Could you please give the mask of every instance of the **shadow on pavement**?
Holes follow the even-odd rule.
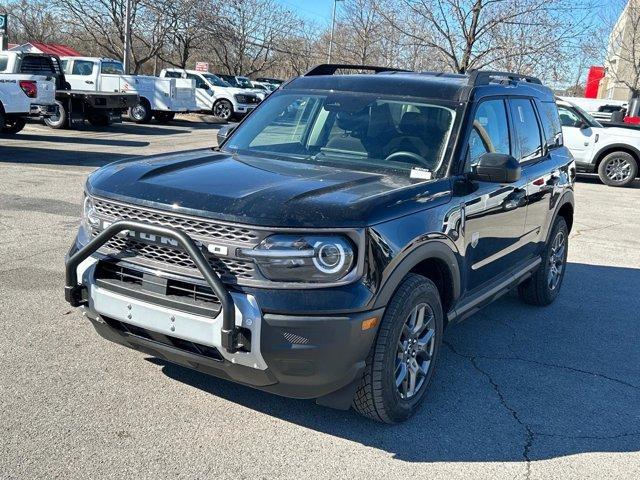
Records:
[[[76,166],[99,167],[118,160],[136,157],[136,155],[119,154],[108,152],[72,151],[56,149],[0,146],[0,163],[25,164],[33,164],[63,166]]]
[[[58,142],[69,144],[100,145],[119,147],[144,147],[149,145],[150,143],[146,141],[131,140],[127,140],[111,138],[89,137],[80,135],[76,136],[63,136],[33,134],[27,132],[23,133],[20,133],[19,140],[26,142],[49,142],[53,143]],[[15,138],[18,139],[17,135]]]
[[[388,452],[398,459],[417,462],[528,461],[588,452],[619,452],[640,451],[640,355],[639,312],[640,270],[571,263],[568,267],[563,289],[557,301],[546,309],[523,304],[513,294],[499,300],[465,321],[448,329],[438,368],[424,405],[409,422],[393,426],[381,425],[362,418],[353,412],[336,411],[317,406],[314,402],[286,399],[208,376],[156,359],[148,359],[160,365],[167,376],[217,396],[289,422]]]

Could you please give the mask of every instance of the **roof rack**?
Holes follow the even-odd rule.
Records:
[[[495,80],[505,79],[511,82],[524,82],[542,85],[542,83],[539,78],[531,76],[515,73],[502,71],[480,70],[468,70],[469,79],[468,83],[472,86],[484,85],[497,81]]]
[[[341,69],[374,71],[374,73],[389,72],[406,72],[409,70],[405,70],[391,67],[373,66],[362,65],[344,64],[319,64],[304,74],[304,76],[334,75],[337,70]]]

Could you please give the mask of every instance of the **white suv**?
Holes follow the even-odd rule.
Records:
[[[569,149],[574,157],[578,171],[598,174],[603,183],[612,186],[626,186],[632,183],[638,175],[638,165],[640,161],[640,129],[635,128],[605,127],[590,115],[575,104],[566,101],[556,100],[561,120],[564,143]]]
[[[243,89],[233,87],[215,75],[210,73],[174,68],[161,70],[160,77],[171,78],[185,78],[194,80],[196,89],[196,100],[198,107],[201,111],[210,112],[215,116],[225,120],[231,120],[245,115],[251,111],[262,101],[258,96]]]

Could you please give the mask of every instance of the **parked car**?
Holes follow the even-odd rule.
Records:
[[[24,128],[29,117],[54,114],[56,110],[55,97],[55,83],[44,76],[17,74],[9,74],[1,73],[0,78],[0,134],[16,134]],[[0,72],[7,66],[0,53]]]
[[[62,57],[67,80],[73,89],[103,92],[119,92],[132,93],[138,95],[138,102],[128,108],[128,117],[135,122],[142,124],[150,122],[153,117],[160,123],[166,123],[172,121],[176,113],[185,113],[197,111],[195,87],[192,81],[180,79],[165,79],[152,76],[136,75],[124,75],[123,65],[120,61],[106,58],[90,57]]]
[[[210,73],[174,68],[162,69],[160,78],[185,78],[193,81],[196,89],[196,99],[198,110],[210,113],[224,120],[231,120],[241,118],[255,108],[261,101],[258,96],[245,90],[233,87],[222,79]]]
[[[127,94],[115,92],[91,92],[84,89],[73,90],[65,76],[63,63],[57,55],[33,53],[5,51],[0,53],[0,62],[6,62],[4,71],[12,73],[44,75],[55,80],[55,102],[56,108],[41,115],[47,125],[56,129],[82,125],[86,119],[94,126],[104,126],[116,121],[121,121],[121,115],[128,107],[137,103],[138,99],[137,94]]]
[[[573,220],[575,163],[563,141],[554,94],[534,78],[509,73],[476,71],[465,75],[404,72],[382,67],[352,67],[377,73],[333,76],[344,65],[321,65],[276,91],[234,130],[218,148],[112,163],[87,178],[83,222],[67,257],[65,295],[106,339],[193,369],[289,397],[317,399],[322,405],[354,409],[375,420],[391,423],[407,419],[427,393],[441,351],[444,328],[472,314],[514,287],[528,304],[548,305],[558,297],[566,267],[568,240]]]
[[[241,76],[237,76],[222,74],[216,74],[217,76],[225,81],[235,88],[239,88],[252,93],[258,96],[261,101],[265,99],[268,94],[262,89],[255,88],[249,78]]]
[[[261,77],[256,78],[256,81],[261,82],[262,82],[274,85],[279,86],[283,83],[284,83],[284,80],[277,79],[273,78]]]
[[[640,130],[631,128],[610,127],[606,128],[580,107],[570,102],[559,100],[557,102],[561,120],[564,142],[575,158],[578,171],[588,173],[597,173],[602,182],[611,186],[621,187],[630,185],[638,175],[638,164],[640,160]]]

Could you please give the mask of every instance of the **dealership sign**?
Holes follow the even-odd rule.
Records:
[[[1,15],[0,16],[0,35],[3,34],[5,34],[7,29],[7,19],[8,15],[7,14],[3,14]]]
[[[209,72],[209,63],[207,62],[196,62],[195,70],[199,72]]]

